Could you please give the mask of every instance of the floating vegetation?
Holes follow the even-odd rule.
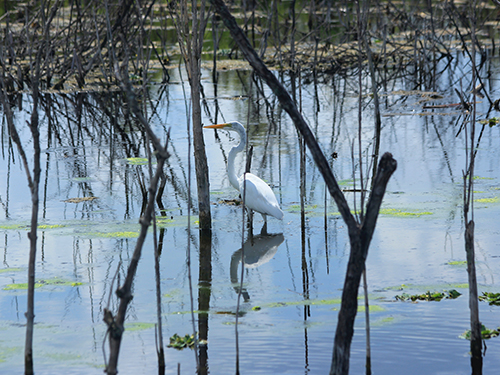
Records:
[[[21,229],[26,230],[24,229],[29,229],[29,225],[27,224],[10,224],[8,225],[0,225],[0,229],[11,230],[17,230]]]
[[[496,328],[498,329],[489,329],[487,328],[483,325],[481,325],[481,333],[482,339],[488,339],[499,336],[500,332],[499,333],[500,327]],[[463,334],[459,335],[459,338],[469,340],[471,339],[471,330],[466,330]]]
[[[175,333],[174,335],[170,337],[170,343],[166,346],[174,348],[178,350],[182,350],[185,348],[189,348],[194,349],[195,339],[193,334],[189,335],[189,333],[182,337]]]
[[[400,295],[396,295],[395,298],[396,300],[405,301],[410,301],[415,302],[419,300],[426,301],[440,301],[443,299],[454,299],[458,298],[461,294],[457,290],[453,289],[452,290],[441,292],[433,292],[427,291],[426,293],[420,294],[411,295],[407,293],[403,293]]]
[[[486,125],[486,124],[492,127],[499,124],[500,120],[499,118],[495,117],[487,119],[479,120],[479,123]]]
[[[69,286],[73,287],[83,285],[83,283],[79,282],[68,281],[56,278],[52,279],[43,279],[35,281],[35,288],[39,288],[45,286]],[[28,283],[15,283],[13,284],[9,284],[4,287],[3,290],[28,290]]]
[[[489,305],[491,305],[500,306],[500,293],[483,292],[483,294],[482,295],[478,297],[480,301],[485,301],[489,303]]]
[[[473,180],[494,180],[494,178],[488,177],[475,176],[474,175]]]
[[[140,331],[150,329],[155,327],[155,324],[153,323],[137,322],[130,322],[132,323],[127,323],[125,328],[126,328],[127,331]]]
[[[178,227],[187,226],[188,220],[188,216],[174,216],[168,215],[170,216],[157,216],[156,219],[156,224],[161,227]],[[191,220],[191,224],[198,225],[199,221],[198,216],[194,215],[190,215]]]
[[[222,199],[218,201],[218,205],[219,204],[231,205],[238,206],[242,204],[242,201],[238,199]]]
[[[379,213],[384,215],[388,215],[398,217],[419,217],[423,215],[430,215],[434,214],[432,212],[420,211],[416,211],[412,212],[399,210],[397,209],[388,208],[384,209],[381,209]]]
[[[491,198],[482,198],[474,199],[474,202],[481,203],[495,203],[499,202],[500,198],[498,197],[493,197]]]
[[[98,199],[98,197],[94,197],[93,196],[89,197],[82,197],[70,198],[66,200],[62,201],[64,202],[69,203],[78,203],[92,201]]]
[[[369,305],[369,312],[373,313],[376,312],[381,312],[385,311],[385,309],[379,305]],[[357,311],[361,313],[364,312],[365,312],[366,309],[364,304],[362,305],[358,305],[358,309]]]
[[[44,224],[40,224],[42,225],[38,225],[38,229],[44,230],[48,229],[52,229],[61,228],[65,227],[65,225],[59,224],[52,225]]]
[[[3,268],[5,269],[0,269],[0,273],[14,272],[18,272],[24,270],[20,268]]]
[[[467,261],[449,261],[451,262],[447,262],[446,264],[456,266],[462,266],[467,265]]]
[[[428,290],[435,289],[433,290],[440,289],[446,290],[457,289],[468,289],[468,283],[442,283],[440,284],[425,285],[409,284],[404,284],[393,286],[386,287],[384,290],[401,291],[406,289],[410,289],[424,292]]]
[[[139,232],[129,231],[118,231],[114,232],[96,232],[88,233],[86,234],[93,237],[110,238],[136,238],[139,236]]]
[[[294,205],[290,205],[287,210],[288,212],[297,213],[301,212],[301,206],[297,204],[292,204]],[[307,212],[311,212],[317,209],[318,207],[318,205],[314,204],[316,205],[305,205],[304,207],[304,211]]]
[[[146,165],[148,164],[148,160],[147,158],[132,157],[125,159],[128,165]],[[152,161],[152,164],[154,164],[157,162]]]

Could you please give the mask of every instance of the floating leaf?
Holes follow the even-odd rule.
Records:
[[[488,339],[499,336],[500,334],[499,329],[500,331],[500,327],[496,329],[489,329],[487,328],[483,325],[481,325],[481,333],[482,339]],[[463,334],[459,335],[459,338],[469,340],[471,339],[471,330],[466,330]]]
[[[490,304],[488,305],[493,305],[500,306],[500,293],[483,292],[483,294],[482,295],[478,297],[480,301],[486,301]]]
[[[418,300],[429,301],[440,301],[443,299],[456,299],[462,294],[454,289],[448,291],[442,292],[432,292],[428,291],[423,294],[418,294],[412,295],[405,293],[400,294],[402,295],[396,295],[395,298],[396,300],[405,301],[410,301],[414,302]]]
[[[170,338],[170,342],[167,346],[167,347],[171,347],[177,349],[177,350],[181,350],[185,348],[194,348],[195,339],[193,335],[186,334],[186,335],[182,337],[176,334],[176,333],[171,337]]]

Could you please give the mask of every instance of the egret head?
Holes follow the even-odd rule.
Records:
[[[204,128],[215,129],[220,129],[229,130],[238,131],[243,128],[242,124],[236,121],[232,121],[232,122],[223,123],[219,124],[211,125],[204,126]]]

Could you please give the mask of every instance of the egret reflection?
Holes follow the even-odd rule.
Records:
[[[260,234],[255,236],[250,236],[245,242],[243,246],[244,267],[247,269],[256,268],[268,262],[273,258],[277,251],[279,246],[283,243],[284,237],[282,233],[276,234],[264,234]],[[240,287],[238,267],[242,259],[242,249],[240,248],[231,256],[230,273],[231,282],[237,294],[239,293]],[[249,301],[250,297],[246,289],[242,287],[241,292],[245,302]]]

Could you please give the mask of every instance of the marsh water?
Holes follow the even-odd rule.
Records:
[[[323,374],[329,372],[341,293],[349,251],[346,228],[309,154],[305,155],[305,172],[300,170],[300,146],[295,128],[270,91],[247,70],[220,71],[216,86],[210,70],[203,70],[204,124],[236,120],[246,124],[253,151],[251,170],[271,185],[285,214],[282,222],[270,217],[267,235],[261,235],[262,218],[254,216],[252,237],[242,219],[242,207],[231,203],[239,198],[226,177],[227,153],[239,140],[227,132],[205,130],[212,202],[213,228],[208,260],[200,255],[194,170],[189,174],[188,125],[189,100],[187,79],[174,69],[168,84],[151,83],[145,102],[149,119],[160,140],[170,135],[161,210],[157,209],[164,339],[193,333],[187,259],[190,250],[195,327],[201,320],[208,335],[202,358],[210,374],[235,373],[235,318],[241,271],[241,249],[244,242],[245,269],[238,327],[240,371],[246,374]],[[374,374],[470,374],[469,341],[458,337],[470,327],[464,243],[463,178],[468,147],[462,127],[463,111],[457,107],[424,110],[423,106],[460,102],[453,88],[469,87],[469,62],[459,51],[453,57],[453,69],[438,69],[432,84],[419,83],[418,74],[395,78],[379,91],[382,111],[381,152],[391,152],[399,165],[389,184],[366,264],[370,306],[372,362]],[[42,170],[39,242],[36,271],[34,359],[36,374],[98,374],[103,372],[106,326],[102,320],[104,307],[116,309],[115,287],[122,281],[136,241],[148,175],[146,139],[115,92],[44,93],[41,99]],[[22,163],[3,122],[0,167],[0,234],[3,252],[0,276],[0,373],[22,373],[25,327],[27,264],[29,245],[27,236],[31,205],[30,196]],[[360,198],[352,192],[359,184],[357,75],[314,80],[310,74],[296,78],[302,112],[315,133],[353,210],[359,208]],[[479,291],[500,292],[500,184],[500,126],[476,124],[482,138],[477,148],[474,213]],[[153,249],[153,231],[149,233],[134,285],[134,298],[129,308],[119,364],[120,374],[152,374],[157,372],[155,337],[156,307]],[[362,102],[362,168],[365,176],[369,175],[373,151],[373,104],[366,78]],[[166,347],[167,374],[194,374],[197,352]],[[365,314],[358,313],[351,355],[351,374],[365,373]],[[32,98],[27,94],[14,98],[15,116],[28,155],[32,155],[29,130],[24,126],[30,115]],[[463,294],[456,299],[413,303],[396,300],[395,296],[453,289]],[[500,67],[497,56],[487,60],[484,91],[494,100],[500,96]],[[495,374],[500,357],[500,338],[488,339],[483,373]],[[480,302],[480,319],[488,329],[500,326],[500,307]],[[478,119],[495,117],[486,99],[477,98]],[[291,76],[282,75],[285,85],[291,86]],[[240,171],[244,170],[245,158],[239,157]],[[194,205],[187,207],[189,193]]]

